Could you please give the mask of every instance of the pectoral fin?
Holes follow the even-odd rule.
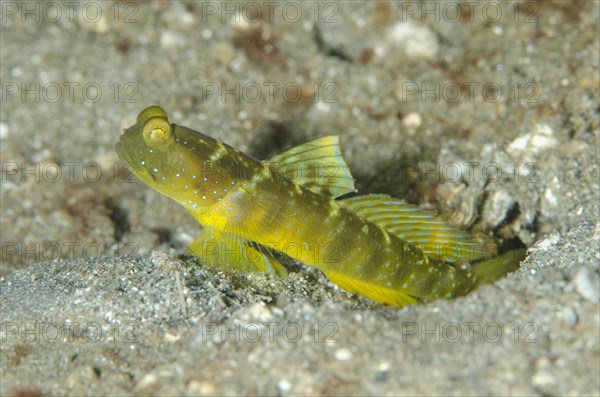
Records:
[[[264,249],[256,248],[250,245],[247,241],[233,237],[221,232],[209,229],[205,229],[189,246],[187,252],[197,257],[208,266],[220,268],[224,267],[229,268],[260,272],[275,273],[283,277],[287,277],[287,271],[283,265],[268,252]]]

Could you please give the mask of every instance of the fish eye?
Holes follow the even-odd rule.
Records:
[[[157,117],[152,117],[145,122],[143,129],[143,138],[146,143],[150,146],[156,146],[165,144],[170,142],[172,137],[172,127],[169,123],[165,118]]]
[[[168,119],[166,112],[162,107],[155,105],[146,108],[139,113],[137,117],[137,123],[147,120],[154,117],[163,118],[166,120]]]

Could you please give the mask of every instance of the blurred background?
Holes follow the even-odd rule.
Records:
[[[344,2],[94,2],[2,2],[1,48],[2,273],[41,260],[145,252],[157,246],[180,251],[199,230],[195,222],[174,203],[142,185],[119,163],[113,148],[123,128],[132,125],[139,110],[156,103],[164,107],[173,122],[194,128],[261,159],[317,136],[340,133],[344,150],[360,193],[383,192],[439,211],[454,223],[509,247],[529,245],[541,234],[558,228],[564,230],[599,213],[593,196],[598,176],[592,143],[598,123],[598,71],[597,2],[430,2],[408,1]]]
[[[598,220],[600,213],[598,192],[599,86],[599,1],[572,1],[236,1],[1,1],[0,6],[0,290],[2,297],[0,394],[27,395],[168,394],[421,395],[598,395]],[[286,280],[207,269],[191,259],[177,259],[201,228],[184,209],[134,178],[116,156],[114,144],[143,108],[156,104],[165,108],[171,121],[198,130],[260,159],[319,136],[337,134],[360,193],[386,193],[433,210],[483,241],[494,241],[500,250],[530,246],[529,256],[517,273],[460,299],[398,309],[378,306],[339,290],[317,272],[304,269]],[[302,327],[304,342],[292,344],[285,336],[256,342],[207,339],[205,324],[228,328],[271,320]],[[39,324],[93,324],[109,339],[89,344],[83,332],[60,341],[39,339]],[[497,340],[481,332],[456,336],[441,331],[475,323],[501,332]],[[331,325],[335,325],[335,343],[323,339]],[[315,325],[320,339],[312,341]]]

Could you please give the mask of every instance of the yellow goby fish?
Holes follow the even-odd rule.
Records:
[[[286,267],[280,263],[281,253],[321,270],[334,284],[382,303],[399,306],[464,295],[480,285],[492,282],[517,268],[523,251],[512,251],[495,258],[487,259],[484,248],[474,242],[466,232],[451,226],[425,210],[386,195],[366,195],[340,199],[336,198],[355,191],[352,177],[340,149],[338,136],[325,136],[290,149],[265,161],[257,160],[197,131],[169,122],[166,112],[159,106],[150,106],[139,114],[135,125],[125,131],[116,147],[117,153],[135,175],[156,190],[183,205],[204,228],[188,250],[211,266],[225,266],[287,275]]]

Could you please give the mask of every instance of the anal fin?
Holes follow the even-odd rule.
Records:
[[[371,299],[388,305],[399,306],[411,305],[418,302],[417,298],[403,292],[389,288],[384,288],[369,282],[346,276],[340,273],[334,272],[327,272],[325,274],[330,281],[347,291],[357,293]]]
[[[287,269],[265,249],[251,246],[249,242],[212,229],[205,229],[198,236],[187,248],[187,252],[197,257],[209,267],[239,269],[257,272],[275,273],[283,277],[287,277]]]

